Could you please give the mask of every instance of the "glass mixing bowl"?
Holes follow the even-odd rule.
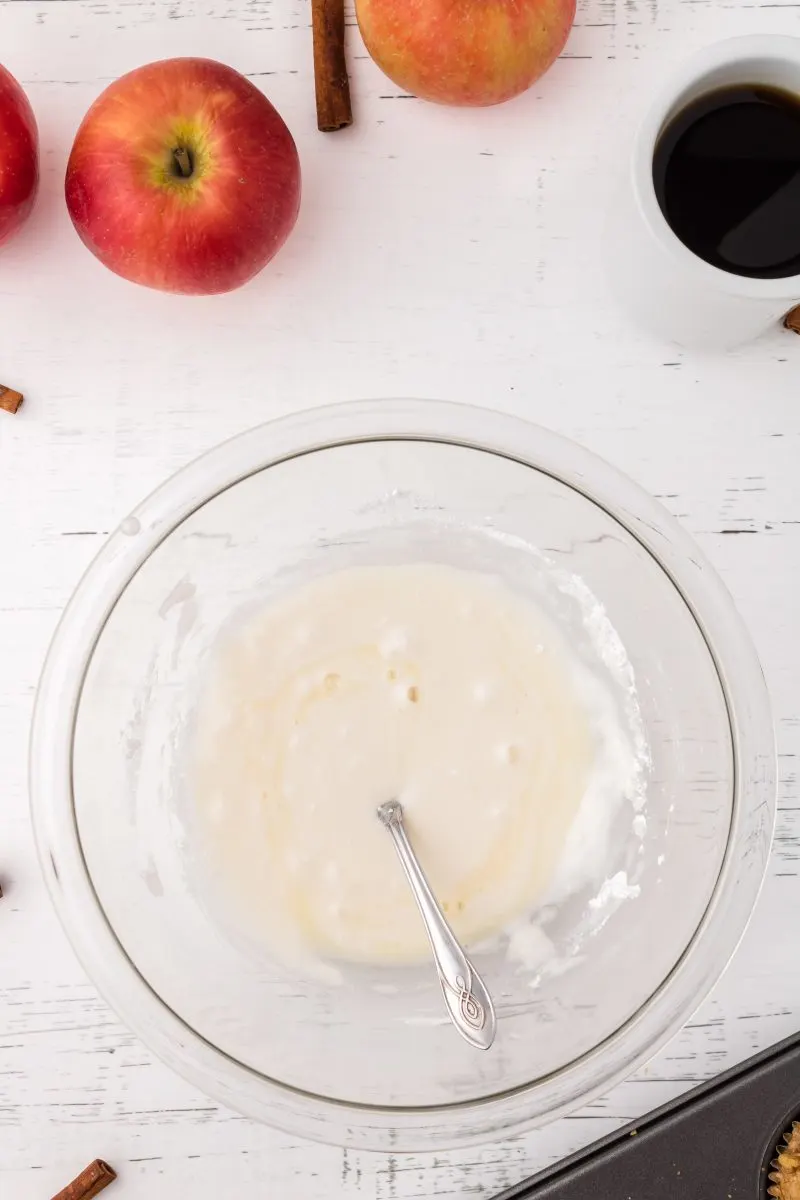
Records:
[[[753,647],[721,582],[673,519],[637,486],[575,444],[528,424],[486,411],[428,402],[375,402],[324,409],[268,424],[223,445],[175,476],[119,526],[82,580],[59,626],[44,669],[34,717],[31,760],[33,818],[43,871],[64,926],[89,975],[121,1018],[165,1061],[208,1093],[241,1112],[299,1134],[356,1147],[398,1150],[435,1148],[506,1135],[572,1110],[640,1065],[688,1018],[730,960],[754,906],[767,862],[774,817],[774,744],[766,689]],[[620,808],[588,884],[534,916],[547,949],[540,961],[512,962],[499,944],[473,948],[477,967],[494,992],[499,1019],[498,1040],[487,1054],[468,1047],[445,1021],[435,972],[428,966],[342,967],[340,983],[288,969],[236,933],[203,878],[186,781],[186,756],[199,680],[221,629],[260,596],[344,565],[431,560],[493,572],[546,607],[622,704],[630,680],[616,631],[632,667],[651,760],[643,812]]]

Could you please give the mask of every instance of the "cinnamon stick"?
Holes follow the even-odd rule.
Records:
[[[319,130],[325,132],[335,131],[352,124],[352,113],[344,44],[345,32],[344,0],[312,0],[312,24],[317,120]]]
[[[24,399],[23,394],[8,387],[0,384],[0,410],[13,414],[17,412]]]
[[[96,1159],[69,1184],[54,1196],[51,1200],[91,1200],[95,1197],[117,1178],[115,1171],[103,1160]]]
[[[785,328],[796,333],[800,334],[800,304],[787,314],[784,320],[784,324]]]

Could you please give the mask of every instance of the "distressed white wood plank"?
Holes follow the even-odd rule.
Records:
[[[611,306],[597,263],[605,209],[635,121],[659,73],[704,42],[743,32],[800,32],[800,4],[684,0],[585,0],[564,56],[528,96],[496,110],[470,113],[436,109],[400,95],[365,56],[349,14],[356,126],[327,138],[315,130],[308,5],[297,0],[8,0],[0,5],[0,58],[26,85],[41,125],[44,175],[41,202],[27,230],[0,256],[0,377],[27,392],[26,407],[0,425],[0,869],[7,895],[0,905],[0,1196],[5,1200],[42,1200],[97,1154],[111,1159],[122,1175],[112,1195],[153,1200],[272,1195],[303,1200],[366,1195],[381,1200],[490,1194],[798,1028],[800,1021],[800,961],[787,951],[787,932],[800,918],[799,640],[796,613],[800,582],[800,341],[778,333],[726,357],[688,355],[636,334]],[[582,441],[658,495],[696,537],[722,573],[756,639],[774,702],[781,766],[780,815],[769,877],[754,919],[731,968],[692,1022],[644,1071],[574,1117],[508,1144],[455,1153],[388,1158],[307,1145],[221,1110],[161,1066],[113,1017],[88,983],[62,936],[38,878],[27,814],[25,744],[37,673],[61,606],[104,536],[153,485],[219,440],[277,414],[337,399],[385,395],[433,396],[482,403],[530,417]],[[142,62],[172,54],[208,54],[249,73],[283,112],[299,143],[305,196],[298,229],[279,258],[251,286],[228,297],[185,300],[131,288],[97,265],[74,237],[60,195],[71,138],[84,111],[108,80]]]

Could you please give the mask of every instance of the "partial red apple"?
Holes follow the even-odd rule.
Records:
[[[525,91],[551,66],[565,44],[575,17],[576,0],[356,0],[356,13],[364,41],[372,58],[390,79],[404,90],[431,101],[458,106],[487,106],[503,102]]]
[[[39,181],[38,150],[38,133],[33,111],[21,87],[10,73],[0,64],[0,245],[21,227],[33,208]]]
[[[79,128],[68,163],[65,189],[69,214],[82,241],[110,270],[133,282],[165,291],[188,294],[215,294],[236,289],[257,274],[279,250],[295,225],[300,203],[300,168],[295,142],[280,115],[259,89],[231,67],[206,59],[180,58],[156,62],[132,71],[109,86],[93,104]]]

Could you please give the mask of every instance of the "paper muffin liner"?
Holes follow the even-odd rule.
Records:
[[[791,1129],[786,1132],[781,1142],[776,1148],[776,1157],[772,1160],[769,1181],[768,1194],[776,1200],[800,1200],[800,1122],[794,1122]]]

